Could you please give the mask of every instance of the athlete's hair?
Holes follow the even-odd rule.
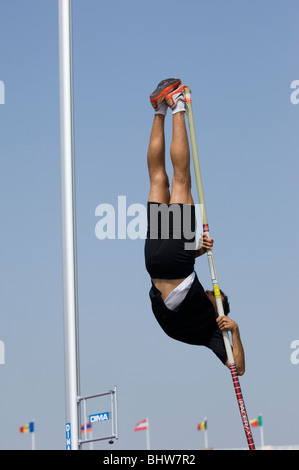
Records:
[[[220,289],[221,294],[223,297],[223,303],[222,301],[223,305],[224,313],[226,315],[228,315],[230,311],[230,307],[227,295],[221,290]]]

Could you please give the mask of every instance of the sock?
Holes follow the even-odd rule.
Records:
[[[172,113],[173,114],[184,111],[185,113],[186,111],[185,101],[184,101],[181,99],[180,98],[177,102],[176,106],[173,108]]]
[[[166,115],[168,106],[167,105],[165,101],[160,105],[160,106],[155,112],[155,114],[161,114]]]

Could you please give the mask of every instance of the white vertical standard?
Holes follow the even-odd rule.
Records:
[[[65,371],[67,449],[78,450],[79,426],[79,408],[78,404],[79,388],[79,358],[78,349],[77,304],[76,239],[75,206],[74,159],[73,101],[72,54],[72,25],[71,0],[58,0],[59,51],[60,112],[61,154],[61,189],[62,223],[63,274],[64,314]]]

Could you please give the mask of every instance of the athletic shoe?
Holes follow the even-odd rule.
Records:
[[[157,110],[161,104],[165,99],[166,95],[167,95],[177,88],[181,83],[180,79],[173,78],[169,78],[169,79],[162,80],[158,85],[154,92],[150,95],[150,101],[154,109]]]
[[[181,100],[185,102],[185,91],[186,85],[181,85],[176,89],[168,94],[165,98],[165,100],[168,106],[172,109],[174,109],[176,106],[178,101]]]

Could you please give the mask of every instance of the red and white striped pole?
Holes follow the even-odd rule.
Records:
[[[243,423],[243,425],[248,444],[249,450],[255,450],[255,446],[250,426],[250,422],[249,422],[241,389],[237,373],[235,364],[230,364],[230,368],[234,386],[235,392],[237,399],[241,416]]]
[[[185,99],[186,103],[192,151],[198,194],[203,226],[203,230],[209,237],[209,229],[201,177],[197,147],[193,114],[190,88],[186,86],[185,91]],[[249,421],[247,414],[235,365],[231,345],[229,338],[228,332],[222,331],[226,351],[235,391],[242,420],[244,429],[248,444],[250,450],[255,450],[255,447]],[[220,290],[217,277],[212,250],[208,250],[207,254],[210,270],[217,309],[219,316],[225,315],[224,313]]]

